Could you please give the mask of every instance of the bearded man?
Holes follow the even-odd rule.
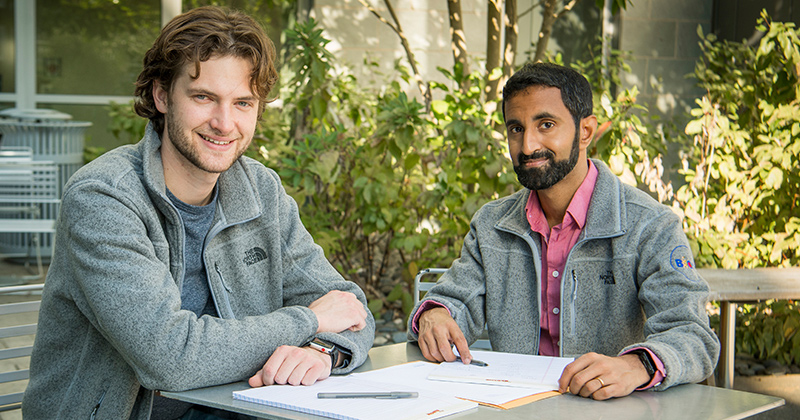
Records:
[[[597,130],[597,119],[592,113],[592,90],[587,80],[574,70],[549,63],[528,64],[510,78],[503,90],[503,111],[511,159],[523,189],[510,196],[485,204],[474,216],[460,256],[414,310],[409,319],[409,338],[418,342],[424,356],[431,361],[454,361],[453,344],[466,364],[472,360],[468,347],[486,328],[494,351],[577,358],[565,369],[559,381],[560,391],[600,400],[625,396],[637,390],[663,390],[678,384],[701,381],[713,373],[720,343],[710,327],[705,307],[709,286],[694,270],[693,257],[679,219],[671,210],[636,188],[624,184],[600,161],[587,158],[587,150]]]

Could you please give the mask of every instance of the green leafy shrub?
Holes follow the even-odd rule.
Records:
[[[677,192],[677,203],[685,215],[686,229],[697,249],[698,265],[714,266],[726,268],[777,266],[797,266],[800,261],[800,165],[800,85],[798,77],[800,66],[800,39],[794,25],[770,21],[766,13],[762,13],[758,29],[767,32],[756,49],[738,43],[716,42],[713,35],[705,36],[702,43],[705,59],[697,63],[695,75],[708,93],[692,111],[693,120],[686,125],[686,133],[694,138],[694,147],[685,152],[682,172],[688,182]]]
[[[793,364],[800,364],[800,305],[795,301],[770,301],[755,305],[743,305],[737,315],[736,338],[736,352],[751,355],[761,360],[774,359],[786,365]]]
[[[686,125],[686,133],[693,137],[693,146],[684,151],[682,172],[687,182],[677,192],[674,207],[684,214],[685,229],[694,247],[698,265],[727,268],[790,267],[800,264],[800,110],[800,39],[793,23],[772,22],[763,11],[757,29],[766,33],[756,48],[741,43],[717,41],[713,35],[701,35],[704,58],[696,64],[695,74],[699,84],[709,92],[692,111],[693,120]],[[762,359],[773,358],[786,363],[800,363],[800,336],[797,332],[800,319],[797,303],[792,301],[769,301],[753,305],[740,305],[737,317],[736,350]]]
[[[483,203],[512,191],[513,171],[510,176],[502,138],[495,135],[490,126],[493,116],[483,111],[479,98],[483,81],[478,75],[440,69],[455,86],[468,81],[473,88],[463,93],[444,84],[434,84],[434,88],[443,92],[444,99],[433,102],[430,111],[403,91],[401,83],[408,82],[408,71],[398,65],[396,78],[384,85],[362,84],[326,50],[327,41],[312,19],[286,32],[287,60],[283,72],[285,82],[279,95],[284,101],[278,115],[270,117],[276,124],[265,124],[257,139],[257,157],[279,172],[288,191],[299,203],[303,222],[324,250],[328,258],[346,278],[355,282],[367,292],[373,312],[395,309],[407,314],[412,304],[412,280],[419,267],[448,265],[457,256],[471,216]]]

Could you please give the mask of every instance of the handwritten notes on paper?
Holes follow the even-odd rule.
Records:
[[[427,378],[431,380],[459,382],[488,385],[530,388],[554,390],[558,390],[558,381],[564,368],[575,359],[565,358],[483,351],[471,351],[472,358],[487,362],[488,366],[465,365],[460,362],[440,363]]]

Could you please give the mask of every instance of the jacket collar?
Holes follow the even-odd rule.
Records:
[[[226,225],[234,224],[252,219],[259,216],[262,212],[260,198],[251,174],[247,168],[244,157],[238,160],[226,171],[221,174],[218,181],[219,194],[216,218]],[[139,145],[143,161],[143,179],[151,199],[163,214],[172,214],[168,209],[171,205],[166,194],[166,187],[160,150],[161,142],[160,135],[153,130],[152,123],[148,123],[144,136]]]
[[[588,210],[587,219],[583,232],[584,238],[609,237],[625,234],[626,216],[624,203],[625,197],[621,182],[602,161],[591,159],[598,170],[598,177]],[[522,237],[530,234],[530,226],[525,216],[525,207],[531,193],[530,189],[523,189],[508,197],[514,201],[510,208],[501,216],[495,225],[496,229],[510,232]]]

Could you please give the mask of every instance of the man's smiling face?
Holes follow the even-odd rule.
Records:
[[[162,146],[172,148],[178,152],[166,154],[174,157],[180,165],[191,172],[202,172],[216,174],[226,171],[246,150],[253,138],[258,116],[258,99],[250,87],[250,73],[252,66],[244,59],[232,56],[214,57],[201,63],[199,76],[193,79],[190,73],[194,73],[194,66],[190,64],[185,65],[182,72],[175,80],[169,93],[158,86],[153,91],[159,111],[165,114],[165,132],[162,139]]]
[[[545,190],[555,185],[563,179],[575,168],[580,154],[579,139],[579,131],[571,114],[562,101],[560,89],[546,86],[532,86],[512,97],[506,102],[505,109],[506,124],[510,155],[520,183],[531,190]]]

